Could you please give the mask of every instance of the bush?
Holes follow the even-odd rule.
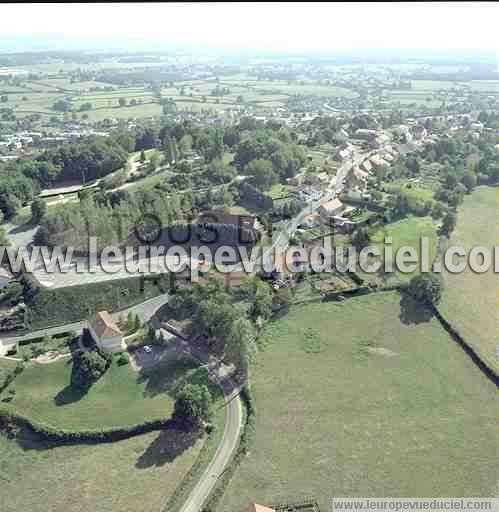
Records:
[[[123,366],[128,364],[129,363],[129,359],[127,355],[125,353],[121,353],[123,354],[120,354],[116,361],[116,362],[119,366]]]

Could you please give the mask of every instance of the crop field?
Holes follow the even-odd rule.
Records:
[[[91,110],[86,112],[90,121],[100,121],[107,118],[127,119],[132,118],[156,117],[161,115],[162,107],[157,103],[145,103],[141,105],[129,106],[119,108],[115,107]]]
[[[470,343],[491,366],[498,370],[496,352],[498,323],[497,279],[491,268],[487,273],[478,274],[474,272],[468,267],[460,274],[443,273],[445,287],[441,307],[441,311],[444,315],[459,331],[466,341]],[[458,209],[458,220],[456,228],[451,237],[450,245],[459,245],[469,251],[472,247],[480,245],[487,247],[492,251],[497,242],[498,205],[499,199],[498,189],[489,187],[479,187],[470,195],[466,196],[464,202]]]
[[[149,420],[169,417],[172,413],[175,393],[178,387],[190,379],[200,379],[204,374],[204,370],[196,370],[196,366],[186,360],[174,361],[148,374],[139,376],[129,365],[120,366],[113,362],[108,372],[83,395],[69,386],[72,364],[68,358],[48,365],[30,364],[9,387],[16,390],[15,398],[5,406],[30,418],[59,428],[70,429],[93,429],[133,425]]]
[[[461,82],[430,80],[412,80],[412,86],[415,91],[430,91],[434,92],[442,90],[456,90],[465,91],[469,90],[479,92],[487,92],[499,94],[499,81],[491,80],[475,80],[467,82]]]
[[[286,316],[269,324],[265,329],[262,349],[252,370],[252,389],[257,413],[255,440],[228,487],[218,510],[224,512],[243,510],[252,502],[270,504],[303,496],[312,496],[318,499],[321,510],[329,510],[332,496],[491,496],[495,492],[497,463],[495,450],[496,418],[494,403],[496,390],[434,319],[394,291],[353,298],[341,303],[326,303],[294,306]]]

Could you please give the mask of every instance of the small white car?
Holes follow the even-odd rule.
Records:
[[[150,346],[146,345],[143,348],[145,352],[149,354],[150,353],[152,352],[152,348]]]

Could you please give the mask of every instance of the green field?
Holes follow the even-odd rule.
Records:
[[[150,375],[140,376],[128,365],[120,366],[114,362],[105,375],[91,387],[88,393],[82,396],[69,386],[72,364],[68,359],[46,365],[30,364],[17,378],[10,387],[16,390],[15,398],[8,404],[1,404],[30,418],[59,428],[76,430],[105,428],[134,425],[148,420],[171,417],[175,392],[181,384],[190,379],[199,379],[204,370],[196,370],[194,365],[187,360],[174,361],[153,371]]]
[[[40,443],[31,442],[20,445],[0,435],[0,474],[2,503],[1,512],[17,512],[25,509],[34,512],[85,512],[89,511],[110,512],[120,511],[129,512],[156,512],[162,508],[196,460],[203,445],[203,439],[193,439],[191,435],[173,431],[165,431],[160,433],[156,432],[115,443],[90,446],[65,446],[49,449]]]
[[[421,270],[421,237],[425,236],[429,238],[429,263],[432,264],[436,255],[437,247],[436,223],[429,217],[419,217],[411,216],[383,226],[375,230],[371,237],[371,243],[379,248],[383,256],[385,245],[383,240],[387,237],[392,237],[393,262],[394,276],[400,280],[404,281],[408,280]],[[415,272],[409,273],[404,273],[396,270],[396,263],[395,256],[398,250],[401,246],[409,246],[415,248],[418,255],[419,263]]]
[[[176,496],[175,505],[182,504],[193,485],[213,456],[223,433],[225,413],[221,405],[222,391],[207,380],[207,371],[186,360],[169,359],[148,373],[141,375],[133,372],[129,366],[119,366],[114,363],[104,377],[99,380],[84,397],[77,397],[66,390],[71,366],[62,361],[48,365],[28,365],[11,386],[17,391],[14,400],[1,406],[63,429],[96,429],[135,424],[156,418],[167,417],[171,414],[175,392],[187,382],[208,384],[215,400],[213,421],[216,431],[209,437],[183,432],[170,428],[118,442],[90,445],[53,447],[31,436],[20,435],[14,442],[0,433],[0,479],[2,486],[2,512],[12,512],[20,510],[74,512],[97,510],[104,512],[125,511],[160,511],[172,496]],[[2,359],[0,363],[0,374],[13,369],[15,363]],[[67,404],[57,405],[62,392]],[[183,477],[192,472],[192,477],[185,483]],[[2,396],[10,395],[7,389]]]
[[[329,510],[332,496],[491,496],[497,483],[495,389],[434,319],[430,319],[406,300],[402,302],[398,293],[390,292],[350,299],[340,304],[326,303],[293,307],[287,316],[268,325],[264,333],[264,348],[252,370],[252,386],[256,410],[256,439],[231,482],[217,511],[224,512],[244,510],[251,501],[266,504],[309,496],[317,497],[321,510]]]
[[[461,334],[497,372],[498,366],[496,352],[498,325],[498,288],[497,279],[492,269],[482,274],[474,273],[468,265],[464,272],[457,274],[443,273],[445,285],[441,307],[441,311],[447,319],[458,329]],[[458,209],[458,219],[457,226],[451,237],[450,245],[458,245],[464,247],[468,252],[473,246],[483,245],[492,251],[497,242],[497,235],[499,188],[480,187],[471,194],[465,197],[464,202]]]

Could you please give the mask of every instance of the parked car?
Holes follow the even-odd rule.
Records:
[[[150,353],[152,352],[152,348],[150,346],[146,345],[143,348],[145,352],[149,354]]]

